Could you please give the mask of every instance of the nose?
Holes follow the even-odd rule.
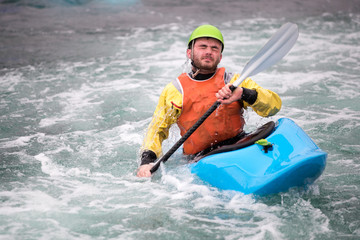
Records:
[[[211,47],[207,47],[205,51],[205,53],[210,55],[213,54],[213,49]]]

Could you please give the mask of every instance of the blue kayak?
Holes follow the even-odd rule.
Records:
[[[196,174],[200,179],[220,189],[240,191],[245,194],[250,194],[263,195],[287,191],[290,187],[298,187],[305,186],[314,182],[321,174],[325,169],[327,154],[319,148],[305,132],[296,124],[291,120],[287,118],[280,118],[277,123],[271,122],[266,124],[253,133],[248,135],[237,143],[232,145],[221,147],[207,154],[197,162],[190,165],[191,172]]]

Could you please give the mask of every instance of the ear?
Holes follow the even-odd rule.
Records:
[[[186,54],[188,59],[191,59],[191,52],[192,50],[191,49],[187,49]]]

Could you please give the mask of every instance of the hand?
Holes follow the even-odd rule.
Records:
[[[230,87],[233,84],[229,83],[226,85],[216,93],[217,101],[223,104],[229,104],[238,100],[240,100],[243,92],[243,89],[240,87],[236,88],[233,93],[230,89]]]
[[[151,177],[151,173],[150,171],[153,166],[153,164],[143,164],[145,165],[141,165],[138,169],[137,173],[137,177]]]

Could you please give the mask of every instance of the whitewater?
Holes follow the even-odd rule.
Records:
[[[360,8],[357,1],[304,1],[300,3],[279,0],[263,1],[176,1],[155,0],[145,1],[37,0],[2,0],[0,6],[0,239],[286,239],[360,239],[360,233],[360,80]],[[217,189],[202,182],[191,173],[180,149],[149,179],[136,178],[136,170],[140,162],[140,149],[147,126],[150,122],[160,94],[165,85],[186,70],[186,44],[191,31],[200,24],[208,23],[217,26],[224,34],[225,48],[221,65],[231,72],[240,72],[247,62],[285,22],[297,23],[300,33],[297,43],[286,57],[273,67],[252,77],[257,83],[278,93],[283,102],[281,111],[274,117],[263,119],[250,110],[245,113],[246,130],[251,130],[271,120],[275,121],[282,117],[290,118],[303,128],[319,147],[328,153],[327,166],[320,178],[308,188],[293,188],[287,192],[261,197]],[[179,140],[179,131],[175,125],[171,130],[169,139],[164,142],[164,152]]]

